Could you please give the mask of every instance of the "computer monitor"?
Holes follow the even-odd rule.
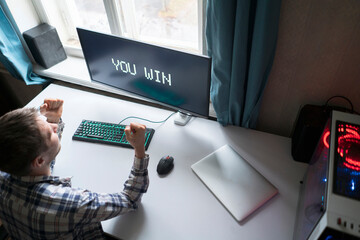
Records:
[[[180,51],[132,40],[125,38],[77,28],[77,30],[85,59],[92,80],[148,98],[179,111],[203,117],[208,117],[209,113],[209,103],[211,59],[206,56],[187,53]]]

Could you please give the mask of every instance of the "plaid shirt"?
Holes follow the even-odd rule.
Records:
[[[137,208],[137,203],[140,201],[142,194],[146,192],[149,184],[147,168],[149,157],[147,156],[143,159],[135,159],[129,178],[125,183],[123,192],[110,194],[97,193],[82,189],[72,188],[70,179],[53,176],[29,176],[17,177],[4,172],[0,172],[0,218],[3,222],[5,228],[11,236],[12,239],[103,239],[104,237],[100,221],[112,218]]]

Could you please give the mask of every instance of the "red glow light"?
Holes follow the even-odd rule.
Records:
[[[330,134],[330,131],[328,131],[324,134],[323,141],[323,142],[326,148],[329,148],[329,139],[328,138]]]
[[[352,159],[348,157],[347,156],[346,161],[353,166],[360,167],[360,162]]]
[[[337,151],[341,158],[343,158],[344,162],[343,161],[344,166],[348,168],[356,171],[360,171],[360,134],[359,132],[360,128],[355,126],[350,125],[346,125],[346,129],[342,124],[338,129],[339,133],[342,135],[338,137],[338,147]],[[324,145],[325,143],[325,135],[324,137]]]
[[[349,164],[345,162],[343,163],[344,165],[345,166],[350,169],[357,171],[360,171],[360,167],[356,167]]]
[[[353,137],[359,138],[360,137],[359,133],[355,130],[351,129],[348,129],[345,131],[353,135]]]

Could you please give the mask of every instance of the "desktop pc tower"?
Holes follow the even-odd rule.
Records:
[[[360,116],[353,114],[336,111],[332,111],[310,161],[309,166],[302,182],[301,190],[299,199],[294,232],[293,240],[302,240],[306,239],[313,240],[360,240]]]

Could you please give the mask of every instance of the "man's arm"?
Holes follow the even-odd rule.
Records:
[[[60,140],[62,135],[62,134],[65,124],[61,118],[63,110],[63,105],[64,101],[60,99],[46,98],[48,99],[45,99],[43,104],[40,107],[40,113],[46,117],[48,122],[52,124],[57,124],[57,133]]]
[[[48,99],[45,99],[43,104],[40,107],[40,113],[46,117],[48,122],[51,123],[59,123],[60,119],[62,115],[63,109],[63,105],[64,101],[60,99],[46,98]]]
[[[131,123],[125,130],[126,136],[128,141],[135,148],[135,155],[133,164],[130,175],[124,184],[123,192],[111,194],[100,194],[88,192],[86,191],[82,192],[82,200],[81,207],[78,212],[79,221],[84,216],[89,216],[81,221],[90,222],[96,222],[105,220],[136,209],[138,203],[141,199],[142,195],[147,191],[149,184],[148,170],[149,156],[145,152],[144,144],[145,142],[145,126],[140,124]]]
[[[61,231],[65,229],[73,230],[74,228],[84,226],[93,223],[97,223],[137,209],[140,200],[142,196],[147,190],[149,182],[147,167],[148,167],[149,157],[146,156],[142,159],[134,158],[134,162],[129,176],[124,185],[123,190],[116,193],[109,194],[105,193],[97,193],[82,189],[75,188],[71,188],[68,182],[64,181],[63,184],[56,185],[45,183],[47,191],[42,191],[44,196],[41,197],[41,202],[46,204],[40,205],[37,211],[44,212],[44,222],[51,222],[57,231]],[[119,183],[108,183],[117,185]]]
[[[62,135],[65,125],[61,117],[62,116],[63,108],[64,101],[62,99],[46,98],[43,103],[39,108],[40,114],[46,117],[46,121],[50,123],[52,125],[56,124],[56,132],[58,136],[59,140],[61,140]],[[55,159],[51,162],[50,166],[50,170],[52,174],[53,170],[55,163]]]
[[[135,123],[130,123],[130,125],[125,128],[125,132],[127,141],[131,144],[135,151],[135,157],[140,158],[144,158],[145,154],[145,136],[146,126],[141,124]]]
[[[74,216],[74,222],[86,224],[91,222],[93,223],[103,221],[134,210],[137,209],[142,196],[147,190],[149,185],[149,181],[147,167],[150,158],[146,155],[144,159],[135,158],[131,172],[128,178],[124,184],[123,192],[109,194],[105,193],[96,193],[85,190],[77,190],[79,192],[70,194],[69,196],[73,196],[80,195],[79,207]]]

